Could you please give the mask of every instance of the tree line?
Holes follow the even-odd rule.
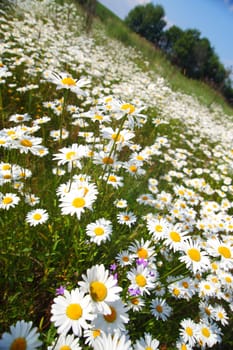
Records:
[[[151,2],[144,5],[138,5],[130,11],[125,19],[126,25],[132,30],[152,43],[158,48],[163,51],[170,62],[180,68],[183,74],[191,78],[204,81],[220,92],[231,105],[233,105],[233,84],[230,77],[231,71],[223,66],[210,42],[207,38],[202,38],[200,32],[195,29],[190,29],[184,30],[174,25],[166,29],[165,13],[164,8],[160,5],[155,5]]]

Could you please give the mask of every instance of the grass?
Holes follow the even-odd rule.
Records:
[[[186,337],[180,338],[183,321],[192,319],[196,349],[203,341],[209,349],[218,346],[232,347],[231,331],[232,327],[232,198],[232,148],[229,129],[232,124],[219,106],[215,104],[208,108],[193,98],[172,90],[165,80],[158,77],[160,61],[147,54],[134,42],[135,48],[124,46],[109,35],[110,23],[94,22],[93,33],[85,34],[83,13],[71,2],[61,5],[54,2],[29,2],[20,9],[4,13],[1,19],[1,37],[4,42],[0,72],[1,119],[0,208],[1,236],[0,245],[1,288],[0,333],[10,332],[10,326],[21,320],[32,322],[42,343],[31,347],[62,349],[56,342],[60,332],[55,304],[62,302],[67,306],[61,312],[68,323],[80,321],[90,309],[86,327],[108,331],[113,334],[120,330],[123,336],[127,332],[135,350],[139,348],[137,342],[149,332],[151,339],[158,340],[160,349],[184,349]],[[87,344],[87,337],[82,325],[80,330],[68,328],[62,333],[77,337],[81,349],[97,349],[96,345]],[[122,40],[131,41],[132,35],[149,50],[149,45],[131,33],[124,39],[125,32],[114,29]],[[90,288],[82,287],[82,283],[91,271],[98,287],[90,282]],[[106,301],[108,316],[96,307],[96,301]],[[22,339],[18,339],[10,348],[23,350]],[[108,289],[109,302],[105,294],[107,281],[102,279],[104,273],[112,287]],[[201,327],[210,335],[204,338],[200,334]],[[3,347],[5,334],[0,340],[0,348]],[[70,294],[75,294],[73,301],[67,300]],[[116,283],[121,290],[113,289]],[[155,348],[149,343],[144,346]],[[108,349],[111,345],[101,347]]]
[[[231,107],[218,92],[205,83],[200,81],[188,78],[183,75],[176,66],[172,65],[166,58],[164,54],[152,44],[132,31],[126,26],[122,20],[100,3],[97,3],[97,9],[96,13],[105,27],[107,34],[114,39],[119,40],[125,45],[134,47],[142,53],[149,64],[149,69],[164,77],[169,83],[173,90],[182,92],[189,95],[195,96],[203,105],[210,106],[215,103],[222,106],[225,113],[232,116],[233,111]]]

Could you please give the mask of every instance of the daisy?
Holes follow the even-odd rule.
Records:
[[[6,194],[0,193],[0,209],[3,209],[8,210],[13,207],[14,207],[19,203],[20,199],[16,194],[12,193],[4,193]]]
[[[86,146],[80,145],[79,145],[75,143],[71,145],[72,146],[62,148],[58,151],[60,152],[53,155],[53,160],[57,161],[58,166],[66,164],[68,164],[70,170],[72,166],[77,168],[77,167],[81,169],[82,167],[80,160],[82,158],[87,155],[87,150]]]
[[[216,343],[220,343],[221,341],[221,332],[217,325],[213,323],[210,323],[202,321],[197,325],[197,339],[199,343],[200,343],[202,347],[213,347]]]
[[[197,342],[197,324],[189,318],[181,321],[180,326],[180,336],[182,341],[189,344],[192,348]]]
[[[166,321],[170,316],[172,311],[172,309],[167,303],[165,299],[160,298],[156,298],[151,301],[150,308],[152,315],[158,320]]]
[[[126,208],[128,204],[126,200],[124,199],[118,199],[114,201],[114,205],[118,208]]]
[[[124,224],[131,228],[132,225],[137,221],[137,217],[133,214],[133,212],[129,211],[131,212],[126,211],[124,212],[120,212],[122,213],[117,214],[117,222],[120,224]]]
[[[111,313],[105,315],[103,314],[98,313],[96,318],[94,319],[93,324],[94,328],[96,329],[100,329],[106,333],[114,334],[115,330],[125,331],[125,324],[129,322],[129,317],[127,313],[127,308],[126,308],[121,300],[117,300],[114,302],[109,302],[108,305],[110,307]]]
[[[164,244],[174,251],[175,252],[179,250],[182,246],[182,245],[188,238],[188,236],[186,236],[187,232],[182,232],[180,225],[175,225],[170,227],[165,234],[165,237]]]
[[[152,217],[147,220],[147,228],[149,232],[150,233],[152,234],[155,241],[156,241],[160,240],[164,238],[170,226],[169,222],[165,219],[162,219],[164,218],[159,219]]]
[[[107,240],[109,240],[112,233],[112,224],[110,220],[106,220],[105,218],[101,218],[92,223],[87,225],[86,230],[86,234],[90,237],[90,241],[95,243],[98,245],[99,245]]]
[[[18,322],[14,325],[10,325],[10,332],[7,332],[3,333],[2,337],[0,340],[0,349],[7,349],[16,350],[21,349],[19,350],[24,350],[28,349],[33,350],[41,346],[42,342],[39,340],[39,336],[37,332],[37,328],[36,327],[32,328],[32,322],[26,322],[23,320],[19,321],[16,321]]]
[[[40,198],[31,193],[25,193],[25,203],[30,204],[28,205],[33,206],[39,203],[40,202]]]
[[[144,299],[143,299],[139,296],[132,296],[134,297],[130,297],[127,304],[129,309],[133,311],[133,312],[137,312],[142,310],[145,305],[145,303]]]
[[[216,321],[222,323],[220,324],[224,326],[228,324],[228,320],[229,318],[224,308],[222,307],[224,306],[219,305],[215,305],[213,309],[213,316]]]
[[[133,261],[132,253],[131,255],[127,250],[124,250],[122,251],[121,252],[117,254],[116,259],[117,263],[121,266],[123,267],[129,265],[131,265]]]
[[[159,348],[159,341],[157,339],[153,339],[151,334],[150,333],[146,333],[145,332],[144,337],[142,337],[138,340],[136,342],[134,348],[134,350],[149,350],[147,349],[154,350],[158,350]]]
[[[104,265],[103,264],[99,265],[96,265],[87,270],[87,274],[82,276],[83,280],[78,283],[82,291],[89,294],[91,298],[92,304],[95,310],[100,313],[105,314],[110,314],[111,310],[108,303],[120,299],[119,293],[122,291],[122,288],[116,285],[116,281],[113,276],[109,275],[109,271],[105,269]]]
[[[104,127],[106,128],[102,128],[101,132],[103,138],[109,140],[109,144],[110,148],[115,144],[117,148],[117,150],[121,150],[123,146],[130,146],[132,142],[131,143],[131,139],[135,136],[134,132],[131,131],[126,129],[119,130],[118,128],[114,130],[110,127]]]
[[[151,247],[152,242],[148,240],[144,241],[143,237],[140,241],[134,241],[129,247],[129,251],[132,255],[133,257],[146,260],[146,259],[150,259],[155,253],[154,248]]]
[[[15,141],[14,143],[14,147],[20,150],[20,153],[26,153],[30,152],[33,154],[35,154],[39,148],[40,150],[41,148],[41,146],[42,138],[37,137],[29,136],[22,135],[20,139]]]
[[[206,248],[208,253],[215,257],[219,257],[220,259],[220,267],[224,269],[224,270],[231,269],[233,266],[233,249],[230,243],[224,243],[219,239],[215,238],[217,239],[209,239],[207,242],[207,248]]]
[[[16,114],[12,115],[9,117],[9,121],[12,121],[16,123],[20,123],[31,120],[31,117],[26,113],[24,114]]]
[[[74,338],[76,337],[72,334],[70,334],[66,335],[62,334],[57,338],[55,339],[51,346],[48,346],[47,350],[81,350],[81,348],[79,344],[79,338]]]
[[[127,339],[125,335],[124,334],[120,334],[120,332],[118,332],[113,335],[113,336],[110,334],[106,335],[105,333],[101,334],[96,340],[94,344],[94,350],[132,350],[131,343],[131,341]]]
[[[82,188],[78,190],[73,190],[67,193],[61,198],[60,197],[60,202],[59,206],[61,209],[63,215],[72,215],[70,216],[76,215],[79,220],[81,216],[81,215],[85,210],[87,208],[91,210],[93,204],[96,199],[96,194],[92,191],[91,190],[86,193],[85,189]]]
[[[179,339],[178,341],[177,339],[176,345],[176,349],[179,350],[192,350],[193,348],[189,345],[183,341]]]
[[[139,289],[141,295],[142,294],[150,294],[150,290],[154,289],[155,283],[155,275],[151,274],[151,270],[149,268],[145,267],[145,269],[143,265],[139,265],[135,268],[134,268],[127,273],[127,277],[130,282],[129,289],[131,288],[134,290]]]
[[[123,185],[123,178],[122,176],[118,176],[112,173],[113,174],[106,174],[104,175],[104,179],[107,183],[108,184],[112,185],[113,187],[117,189],[118,187],[122,187]]]
[[[39,224],[42,224],[48,220],[48,214],[46,210],[42,209],[36,209],[27,213],[26,218],[26,222],[30,224],[30,226],[35,226]]]
[[[83,333],[85,340],[85,344],[86,344],[93,347],[96,340],[103,332],[101,329],[93,328],[85,330],[84,331],[84,335]]]
[[[70,90],[78,95],[86,95],[86,94],[82,89],[82,88],[90,83],[89,79],[83,78],[82,78],[78,80],[73,78],[70,74],[63,72],[62,72],[58,74],[54,72],[48,72],[48,71],[44,73],[44,77],[49,81],[57,85],[57,89],[66,89]]]
[[[72,332],[79,337],[82,335],[82,330],[90,328],[90,324],[87,322],[93,320],[95,316],[92,313],[92,307],[89,295],[84,295],[84,293],[77,288],[70,292],[65,289],[64,291],[64,295],[60,295],[54,299],[51,309],[51,320],[58,329],[58,333],[61,334],[66,335],[72,327]]]
[[[200,244],[197,242],[192,242],[190,239],[186,241],[183,244],[182,250],[184,251],[185,255],[184,255],[180,257],[179,258],[180,261],[185,263],[187,268],[194,272],[194,273],[198,272],[202,272],[208,270],[210,266],[210,262],[206,252],[202,251],[200,248]]]

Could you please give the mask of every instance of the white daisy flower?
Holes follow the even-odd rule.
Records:
[[[86,234],[90,237],[90,241],[95,243],[98,245],[99,245],[107,240],[109,240],[112,233],[112,224],[110,220],[106,220],[105,218],[101,218],[92,223],[88,224],[86,228]]]
[[[94,319],[93,324],[94,328],[99,329],[100,329],[106,333],[109,333],[114,334],[115,330],[125,331],[125,324],[129,322],[129,317],[127,313],[127,308],[126,308],[121,300],[115,300],[117,301],[108,303],[109,308],[110,306],[111,313],[105,315],[103,314],[98,313],[96,318]]]
[[[52,317],[51,318],[51,322],[54,322],[55,327],[58,327],[58,333],[65,335],[72,329],[72,332],[78,337],[82,336],[82,330],[90,328],[90,324],[87,322],[93,320],[95,316],[92,312],[92,307],[89,295],[84,295],[84,293],[77,288],[70,292],[64,289],[64,295],[60,295],[55,298],[51,310]]]
[[[78,283],[82,291],[89,294],[91,298],[92,304],[95,310],[96,311],[105,314],[110,314],[111,310],[108,303],[120,299],[119,293],[122,291],[122,288],[116,285],[117,282],[112,275],[109,276],[109,271],[105,269],[104,265],[102,264],[100,265],[96,265],[87,270],[87,274],[82,276],[83,280]]]
[[[159,341],[157,339],[153,339],[151,334],[150,333],[146,333],[145,332],[144,337],[142,337],[138,340],[136,342],[134,348],[134,350],[146,350],[150,349],[151,350],[155,350],[159,349]]]
[[[10,325],[10,332],[7,332],[3,333],[2,337],[0,340],[0,349],[5,350],[9,349],[14,350],[26,350],[28,349],[33,350],[41,346],[43,344],[42,343],[39,339],[39,334],[37,333],[37,329],[36,327],[32,328],[32,322],[26,322],[23,320],[19,321],[16,321],[18,322],[14,325]]]
[[[118,332],[113,335],[113,336],[110,334],[107,335],[104,333],[99,336],[94,344],[94,350],[132,350],[131,343],[131,341],[127,339],[125,335]]]
[[[27,213],[26,218],[26,222],[30,224],[30,226],[35,226],[39,224],[42,224],[47,221],[49,216],[48,215],[47,211],[43,209],[36,209]]]
[[[160,298],[156,298],[151,301],[150,308],[152,315],[158,320],[166,321],[170,316],[172,311],[172,309],[167,303],[165,299]]]
[[[79,344],[79,338],[74,338],[76,337],[72,334],[70,334],[66,335],[62,334],[57,338],[55,339],[51,346],[48,346],[47,350],[82,350]]]
[[[14,207],[19,203],[20,199],[16,194],[12,193],[4,193],[6,194],[0,193],[0,209],[3,209],[8,210],[12,207]]]

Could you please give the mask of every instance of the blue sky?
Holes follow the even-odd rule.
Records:
[[[155,0],[151,1],[147,0],[98,0],[104,5],[121,18],[124,19],[131,9],[140,4],[151,2],[162,5],[165,11],[167,21],[168,25],[176,25],[182,29],[198,29],[200,32],[202,37],[208,38],[217,55],[226,68],[233,68],[233,0]]]

